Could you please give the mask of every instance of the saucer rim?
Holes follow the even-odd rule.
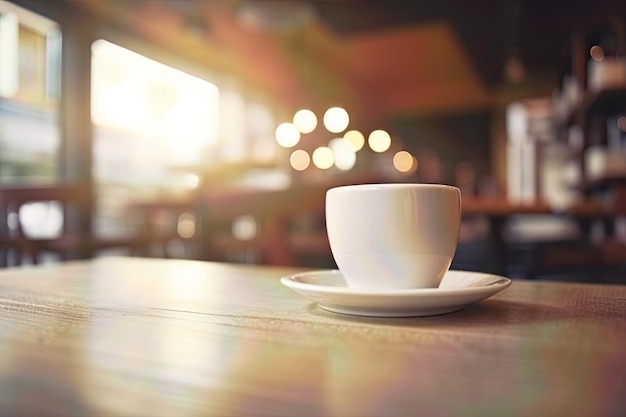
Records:
[[[491,276],[498,282],[476,286],[445,288],[416,288],[383,290],[352,288],[345,286],[333,286],[318,284],[313,284],[297,281],[299,277],[316,274],[337,275],[342,275],[340,270],[336,269],[319,269],[285,275],[280,278],[281,283],[290,288],[321,293],[326,293],[365,296],[409,296],[413,295],[428,296],[435,296],[461,294],[476,292],[483,292],[486,288],[493,289],[499,289],[496,292],[506,289],[511,285],[512,281],[510,278],[492,273],[460,270],[450,270],[445,274],[452,273],[459,273]]]

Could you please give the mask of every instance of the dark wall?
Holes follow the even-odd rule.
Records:
[[[491,159],[490,148],[490,113],[484,112],[466,113],[424,118],[397,119],[391,122],[390,127],[391,134],[402,139],[407,149],[415,155],[420,163],[425,162],[424,157],[432,156],[433,150],[441,160],[442,180],[447,183],[455,183],[455,168],[462,163],[469,163],[474,167],[477,179],[490,174]]]

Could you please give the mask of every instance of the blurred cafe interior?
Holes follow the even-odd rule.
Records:
[[[455,0],[395,1],[363,0],[0,0],[0,266],[24,267],[109,254],[323,268],[335,267],[325,234],[324,199],[326,189],[337,185],[380,182],[452,183],[462,190],[464,219],[452,268],[500,273],[517,278],[626,284],[626,1]]]

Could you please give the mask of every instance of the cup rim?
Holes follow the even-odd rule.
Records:
[[[458,187],[451,185],[435,183],[368,183],[364,184],[357,184],[336,186],[329,189],[328,192],[340,190],[350,191],[367,190],[404,189],[416,189],[420,188],[425,189],[431,188],[445,189],[460,191]]]

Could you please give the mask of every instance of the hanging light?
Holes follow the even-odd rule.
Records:
[[[360,131],[356,130],[348,130],[344,135],[344,139],[352,145],[354,152],[357,152],[363,148],[365,141],[364,135]]]
[[[301,109],[295,113],[293,119],[293,123],[298,129],[302,134],[310,133],[316,129],[317,125],[317,118],[315,114],[311,110],[305,109]]]
[[[595,45],[590,48],[590,55],[593,60],[598,62],[603,61],[605,57],[605,53],[603,48],[599,45]]]
[[[290,164],[292,168],[298,171],[303,171],[309,167],[311,159],[309,155],[305,150],[300,149],[293,152],[290,157]]]
[[[526,69],[522,57],[521,50],[518,48],[509,48],[507,51],[507,56],[505,61],[503,70],[505,79],[509,82],[515,84],[521,83],[525,80],[526,76]]]
[[[329,169],[334,163],[334,155],[332,150],[328,147],[319,147],[314,150],[312,157],[313,162],[315,166],[321,169]]]
[[[347,171],[353,168],[356,162],[356,154],[352,145],[352,144],[343,138],[335,138],[329,142],[329,148],[333,151],[334,163],[337,168],[343,171]]]
[[[345,130],[349,123],[349,116],[346,110],[340,107],[330,107],[325,113],[323,118],[323,122],[326,129],[330,132],[335,133],[339,133]]]
[[[275,137],[279,145],[286,148],[290,148],[296,145],[299,141],[301,137],[300,131],[298,129],[294,124],[290,123],[281,123],[276,129],[275,133]]]
[[[391,144],[391,139],[390,134],[383,130],[379,129],[371,132],[368,138],[368,144],[371,149],[375,152],[380,153],[384,152],[390,148]]]
[[[403,173],[407,173],[414,172],[417,167],[417,162],[414,156],[408,152],[403,150],[396,153],[393,158],[393,164],[396,170]]]

